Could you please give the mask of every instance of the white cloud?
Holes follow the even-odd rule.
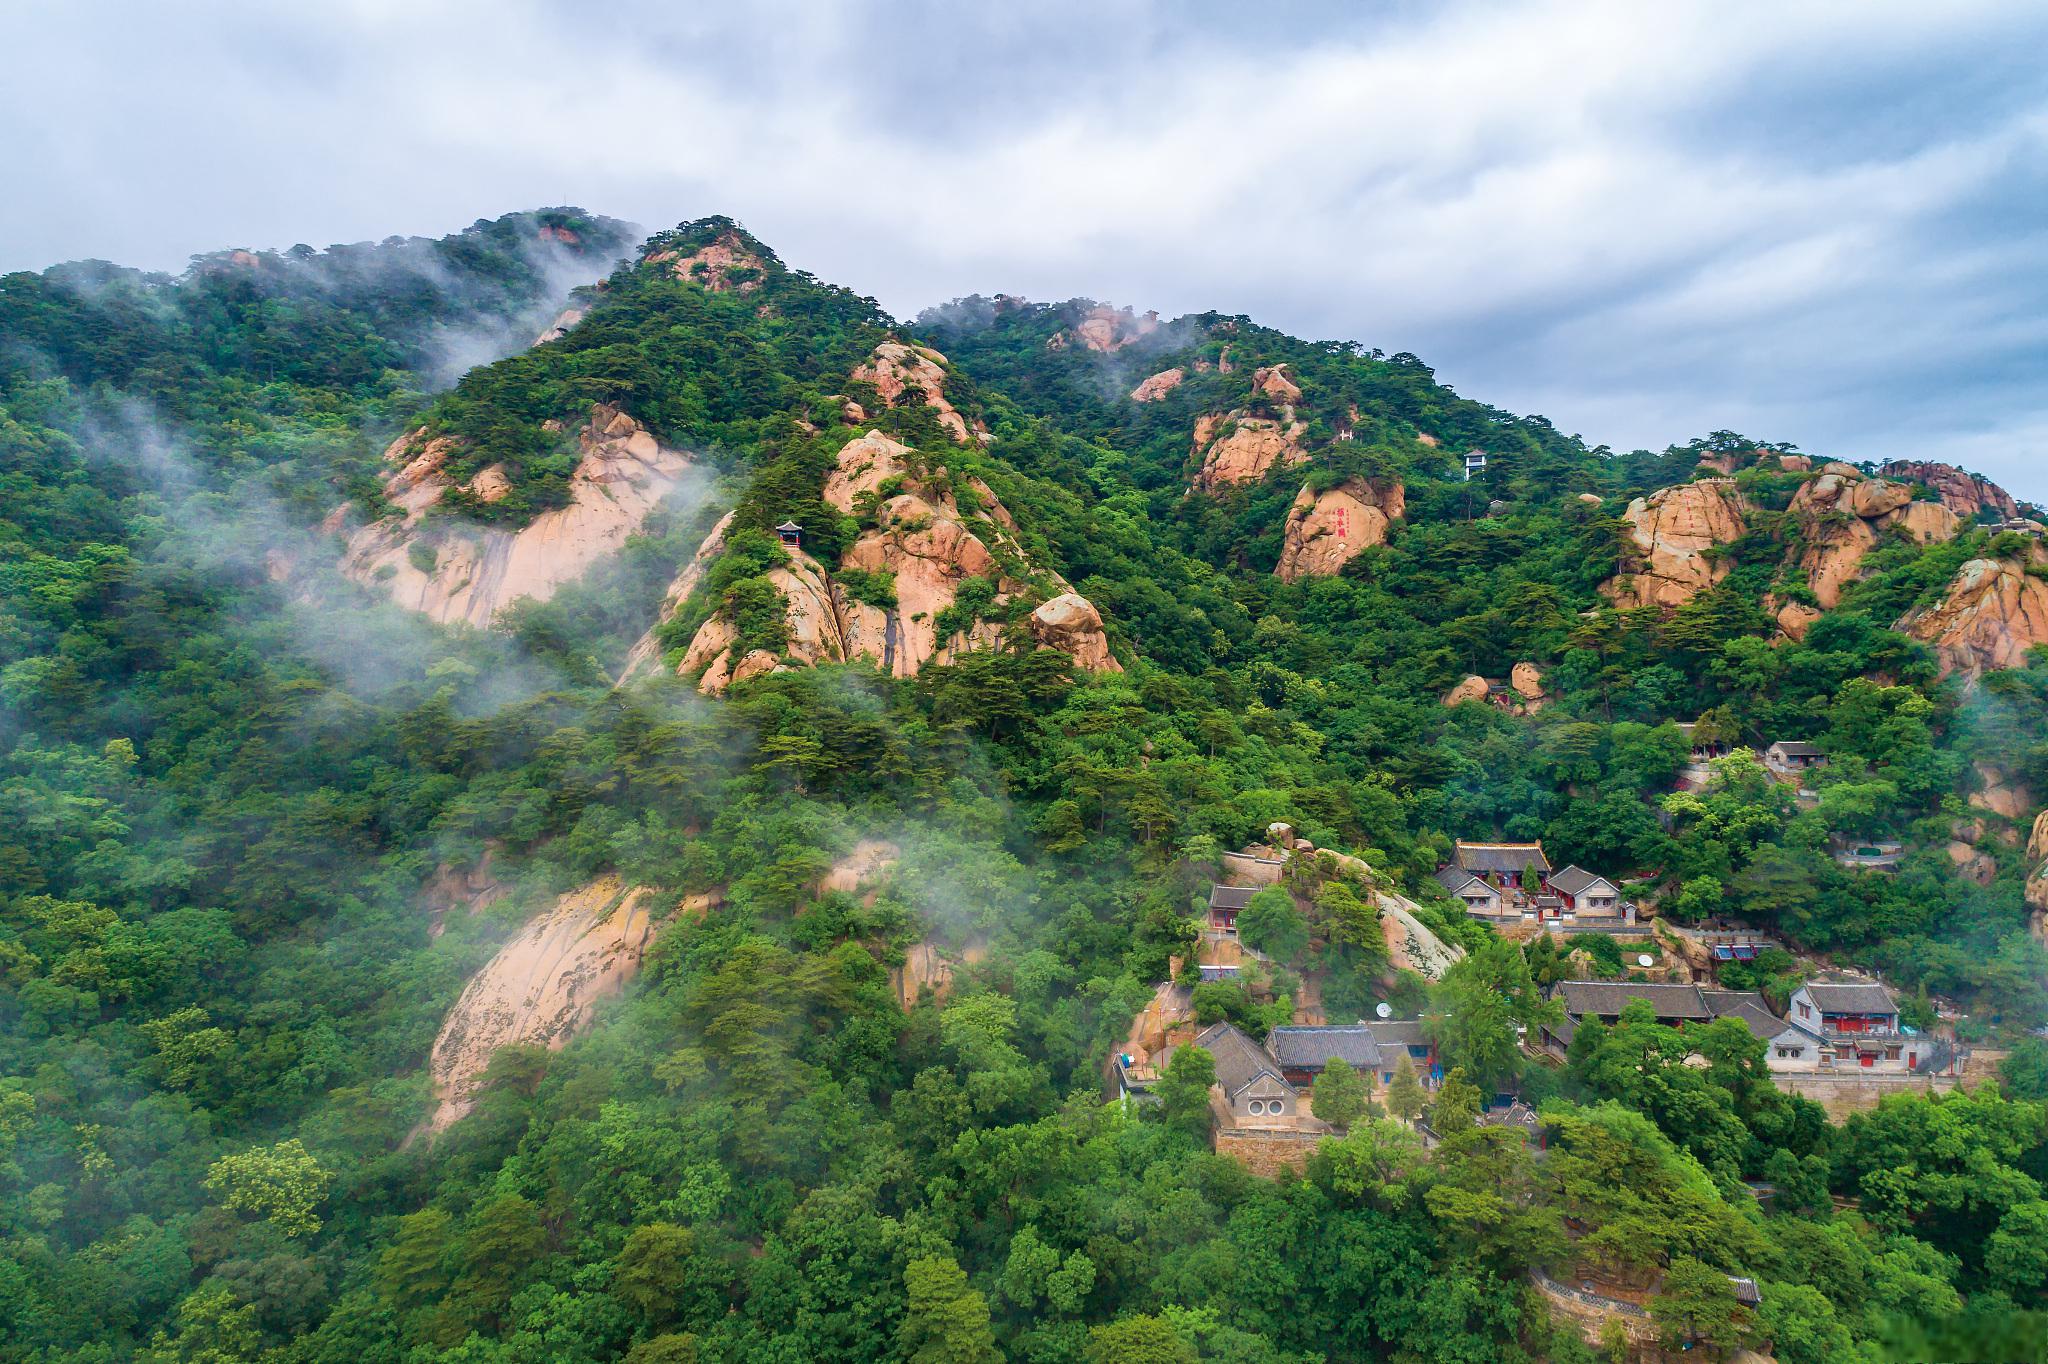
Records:
[[[718,210],[740,216],[791,261],[874,295],[903,315],[961,292],[1087,293],[1171,312],[1219,307],[1299,332],[1419,352],[1464,391],[1618,446],[1659,445],[1726,425],[1846,458],[1949,451],[2048,500],[2044,231],[2037,205],[2048,197],[2048,75],[2039,64],[2048,12],[2027,4],[1480,4],[1352,9],[1053,4],[995,10],[925,4],[726,7],[359,2],[325,7],[88,5],[8,18],[12,51],[33,53],[0,99],[16,147],[0,222],[0,263],[14,269],[88,253],[173,269],[200,249],[436,232],[516,207],[567,201],[655,225]]]

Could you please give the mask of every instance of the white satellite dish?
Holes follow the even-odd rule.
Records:
[[[1637,960],[1639,967],[1651,967],[1654,963],[1653,957],[1648,954],[1639,954]]]
[[[1383,1020],[1390,1018],[1392,1011],[1390,1004],[1386,1002],[1381,1002],[1376,1005],[1375,1010],[1376,1016]]]

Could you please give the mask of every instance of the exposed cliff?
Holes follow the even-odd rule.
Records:
[[[824,502],[842,513],[872,522],[831,569],[798,548],[765,576],[783,600],[786,641],[779,653],[755,648],[736,658],[740,631],[722,611],[703,622],[685,652],[678,671],[698,675],[701,690],[718,694],[733,682],[781,668],[868,658],[894,676],[912,676],[931,661],[949,662],[964,652],[1003,644],[1008,621],[1033,642],[1068,653],[1086,671],[1118,671],[1097,610],[1055,573],[1033,566],[1014,537],[1015,522],[987,484],[970,477],[955,479],[942,467],[926,469],[909,448],[874,430],[845,444],[823,487]],[[891,582],[893,603],[854,592],[833,575],[857,571],[863,583]],[[945,619],[973,582],[987,600],[970,621]],[[679,581],[670,600],[681,602],[690,590]],[[700,549],[697,564],[716,553]]]
[[[1128,307],[1118,308],[1107,305],[1097,305],[1087,310],[1078,321],[1054,334],[1047,342],[1048,349],[1059,350],[1075,344],[1092,351],[1113,352],[1156,331],[1161,324],[1157,313],[1152,311],[1138,314]]]
[[[1133,388],[1129,396],[1134,402],[1145,403],[1163,399],[1184,382],[1186,375],[1185,368],[1176,366],[1151,375]]]
[[[966,443],[970,437],[968,423],[945,396],[946,357],[934,350],[893,341],[877,345],[868,361],[852,370],[852,379],[873,385],[885,405],[894,409],[906,394],[914,394],[926,405],[934,409],[940,423],[957,443]]]
[[[1293,582],[1305,576],[1328,576],[1339,572],[1345,563],[1368,547],[1385,543],[1391,522],[1404,516],[1405,491],[1400,481],[1353,478],[1318,494],[1305,484],[1291,507],[1284,530],[1282,552],[1275,573],[1284,581]]]
[[[681,452],[662,446],[631,417],[613,408],[598,405],[577,438],[581,457],[572,477],[570,505],[542,513],[518,531],[427,514],[453,487],[443,468],[456,446],[446,438],[426,439],[422,430],[398,438],[385,453],[386,461],[399,466],[384,486],[398,513],[360,528],[350,537],[340,567],[347,577],[386,592],[396,603],[440,621],[488,625],[502,608],[523,597],[544,600],[618,547],[681,482],[692,462]],[[464,487],[480,501],[494,501],[508,486],[496,465],[480,470]]]
[[[734,292],[744,294],[756,291],[767,268],[767,262],[749,246],[737,231],[727,230],[720,233],[707,243],[688,252],[672,248],[656,250],[643,258],[647,264],[667,264],[676,278],[700,284],[712,293]]]
[[[1305,429],[1288,410],[1282,418],[1253,417],[1241,411],[1223,415],[1209,415],[1198,418],[1193,435],[1193,454],[1202,460],[1193,485],[1196,491],[1212,494],[1238,484],[1261,480],[1274,466],[1289,467],[1306,462],[1309,456],[1300,444]]]
[[[2048,560],[2037,544],[2030,553],[2029,561],[1977,559],[1964,563],[1939,603],[1907,613],[1896,628],[1933,646],[1940,657],[1942,674],[1959,674],[1973,680],[1987,670],[2021,666],[2029,649],[2048,642],[2048,583],[2027,570]]]
[[[1921,545],[1952,540],[1962,528],[1957,514],[1939,502],[1913,500],[1913,488],[1907,483],[1869,478],[1847,465],[1831,464],[1801,487],[1788,508],[1799,527],[1803,547],[1798,564],[1821,607],[1832,608],[1839,603],[1843,587],[1858,576],[1863,558],[1894,525]]]
[[[522,1043],[558,1049],[589,1023],[596,1003],[617,992],[635,975],[654,928],[647,909],[651,891],[628,887],[609,874],[562,896],[550,910],[530,921],[472,978],[445,1021],[431,1052],[430,1070],[438,1106],[425,1127],[436,1133],[466,1114],[492,1057],[504,1047]]]
[[[1887,462],[1879,471],[1885,477],[1922,483],[1934,490],[1942,504],[1964,521],[1974,521],[1981,511],[1988,509],[2000,519],[2016,519],[2022,515],[2018,502],[2001,486],[1952,465],[1937,462],[1899,460]]]
[[[1624,608],[1680,605],[1727,575],[1729,564],[1709,552],[1742,537],[1749,505],[1730,479],[1697,480],[1633,499],[1626,512],[1633,549],[1622,572],[1601,587],[1603,592]]]

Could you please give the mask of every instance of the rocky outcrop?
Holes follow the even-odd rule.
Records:
[[[1047,349],[1062,350],[1075,344],[1094,352],[1113,352],[1158,330],[1160,322],[1155,310],[1137,314],[1127,307],[1119,309],[1106,305],[1096,305],[1088,310],[1073,326],[1063,329],[1047,340]]]
[[[1880,470],[1883,477],[1921,483],[1934,490],[1942,505],[1966,522],[1975,520],[1981,511],[1989,509],[2001,520],[2017,519],[2022,514],[2018,502],[2000,486],[1952,465],[1937,462],[1898,460],[1885,463]]]
[[[1213,494],[1231,486],[1263,479],[1273,467],[1289,467],[1306,462],[1309,457],[1300,442],[1305,429],[1289,412],[1281,419],[1248,416],[1240,411],[1226,416],[1208,415],[1197,420],[1192,449],[1202,463],[1193,483],[1196,491]]]
[[[1831,464],[1799,489],[1788,510],[1799,525],[1804,546],[1799,564],[1817,601],[1826,609],[1838,605],[1844,586],[1859,575],[1861,561],[1890,527],[1897,526],[1918,544],[1944,542],[1958,535],[1962,525],[1955,513],[1938,502],[1914,501],[1910,484],[1866,477],[1847,466]]]
[[[1442,941],[1420,919],[1418,906],[1403,897],[1381,892],[1377,897],[1381,913],[1381,924],[1391,964],[1395,969],[1412,970],[1427,980],[1440,980],[1449,968],[1465,956],[1464,948]]]
[[[1443,697],[1443,706],[1452,707],[1471,701],[1483,702],[1488,699],[1491,687],[1486,678],[1476,675],[1467,675]]]
[[[1185,381],[1186,373],[1183,367],[1173,367],[1150,376],[1134,387],[1129,395],[1132,401],[1142,403],[1162,400]]]
[[[2027,844],[2027,854],[2030,860],[2039,861],[2048,860],[2048,810],[2043,810],[2035,819]]]
[[[1774,616],[1778,628],[1785,637],[1795,642],[1803,641],[1812,625],[1821,618],[1822,612],[1814,607],[1798,602],[1787,602],[1777,607]]]
[[[452,486],[443,466],[457,446],[448,437],[426,439],[422,430],[398,438],[384,456],[399,468],[386,479],[386,492],[399,514],[360,528],[350,538],[340,566],[346,577],[386,592],[396,603],[440,621],[488,625],[502,608],[521,598],[544,600],[621,545],[683,480],[692,463],[686,455],[662,445],[626,413],[599,405],[576,438],[581,457],[572,476],[570,505],[542,513],[518,531],[439,517],[425,521],[427,510],[441,502]],[[480,471],[464,490],[481,500],[494,500],[508,489],[501,466]]]
[[[880,839],[864,839],[857,842],[851,851],[837,860],[821,879],[818,889],[820,894],[836,892],[865,896],[872,904],[874,891],[881,878],[895,866],[900,856],[900,849],[895,843]]]
[[[1302,392],[1287,374],[1287,366],[1283,365],[1256,368],[1253,373],[1253,387],[1256,392],[1284,403],[1291,404],[1301,401]]]
[[[1996,876],[1997,866],[1995,858],[1965,842],[1952,841],[1947,844],[1946,850],[1952,864],[1960,876],[1980,886],[1988,886]]]
[[[1121,668],[1109,650],[1101,616],[1095,607],[1078,593],[1068,590],[1049,599],[1034,610],[1028,620],[1028,628],[1038,644],[1070,654],[1080,669],[1093,672],[1120,672]]]
[[[448,915],[458,912],[468,915],[480,913],[509,894],[512,887],[500,879],[494,867],[498,848],[488,845],[474,865],[463,866],[445,860],[439,864],[421,892],[421,900],[429,915],[429,937],[438,938],[444,932]]]
[[[872,384],[886,406],[895,408],[906,393],[915,393],[925,405],[935,408],[940,424],[958,444],[969,441],[969,428],[965,419],[946,398],[944,388],[948,362],[945,356],[929,347],[915,347],[892,341],[877,345],[868,361],[852,370],[853,380]]]
[[[1275,572],[1283,581],[1293,582],[1307,576],[1330,576],[1340,571],[1345,563],[1367,548],[1384,543],[1392,521],[1404,516],[1405,491],[1400,481],[1353,478],[1319,493],[1305,484],[1292,505],[1284,529],[1282,554]]]
[[[1516,663],[1511,671],[1510,688],[1532,708],[1543,702],[1546,696],[1542,670],[1534,663],[1525,661]]]
[[[572,306],[562,310],[545,329],[535,337],[532,345],[539,346],[562,338],[587,315],[587,309],[580,306]]]
[[[468,1113],[490,1060],[503,1047],[520,1044],[558,1049],[589,1023],[597,1003],[620,990],[635,975],[654,930],[647,888],[629,888],[609,874],[561,897],[550,910],[529,922],[469,983],[445,1021],[432,1049],[429,1068],[438,1105],[425,1128],[436,1133]],[[691,906],[699,915],[714,897],[702,896]]]
[[[693,252],[683,253],[673,249],[654,252],[645,258],[647,263],[667,264],[675,278],[699,284],[712,293],[734,292],[743,295],[757,290],[767,270],[766,262],[749,248],[736,232],[726,231]]]
[[[1968,803],[1972,808],[1984,810],[2016,823],[2024,821],[2036,806],[2033,793],[2010,774],[1993,763],[1980,761],[1973,764],[1980,787],[1968,797]]]
[[[936,1002],[943,1003],[950,995],[955,972],[962,967],[977,965],[986,960],[989,951],[985,943],[973,942],[955,952],[926,939],[906,949],[904,965],[890,969],[890,981],[900,1007],[907,1011],[915,1007],[921,998],[928,995]]]
[[[1663,489],[1630,502],[1626,512],[1633,549],[1625,571],[1602,585],[1602,591],[1623,608],[1682,605],[1702,590],[1719,582],[1729,572],[1729,564],[1708,552],[1742,537],[1749,505],[1730,479],[1707,479]]]
[[[735,515],[729,510],[714,525],[681,573],[670,583],[658,618],[659,624],[665,624],[674,617],[695,590],[704,573],[725,548],[725,539]],[[630,651],[621,675],[622,682],[641,676],[660,661],[659,625],[643,634]]]
[[[1936,648],[1943,675],[1958,674],[1972,681],[1986,671],[2022,665],[2030,648],[2048,643],[2048,582],[2027,572],[2029,564],[2015,560],[1976,559],[1963,564],[1940,602],[1910,612],[1897,623],[1897,629]],[[2043,557],[2038,545],[2029,556],[2035,561]]]
[[[844,554],[837,568],[893,577],[894,605],[863,601],[832,577],[833,572],[798,548],[765,576],[784,599],[786,643],[778,654],[757,647],[735,658],[739,633],[726,615],[716,614],[699,627],[678,670],[699,676],[700,689],[715,694],[739,680],[784,668],[867,658],[894,676],[910,677],[931,662],[948,663],[967,651],[1003,644],[1002,619],[1044,594],[1020,622],[1034,643],[1067,652],[1084,671],[1120,671],[1095,608],[1055,573],[1033,567],[1014,538],[1015,522],[988,485],[974,478],[953,479],[943,467],[925,469],[912,450],[874,430],[848,442],[826,480],[822,497],[839,512],[871,518],[873,523]],[[940,621],[970,579],[994,584],[993,600],[985,616],[940,638]],[[670,596],[678,604],[689,594],[678,587]]]

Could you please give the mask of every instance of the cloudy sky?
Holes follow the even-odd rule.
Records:
[[[514,208],[569,202],[655,227],[717,211],[736,215],[792,263],[874,295],[899,316],[967,292],[1096,297],[1172,313],[1216,307],[1304,334],[1418,353],[1461,391],[1619,448],[1656,447],[1724,427],[1836,457],[1953,459],[2048,502],[2048,4],[2026,3],[1338,3],[844,3],[727,5],[331,0],[315,5],[0,0],[10,79],[0,86],[0,270],[89,256],[176,270],[196,251],[442,233]]]

